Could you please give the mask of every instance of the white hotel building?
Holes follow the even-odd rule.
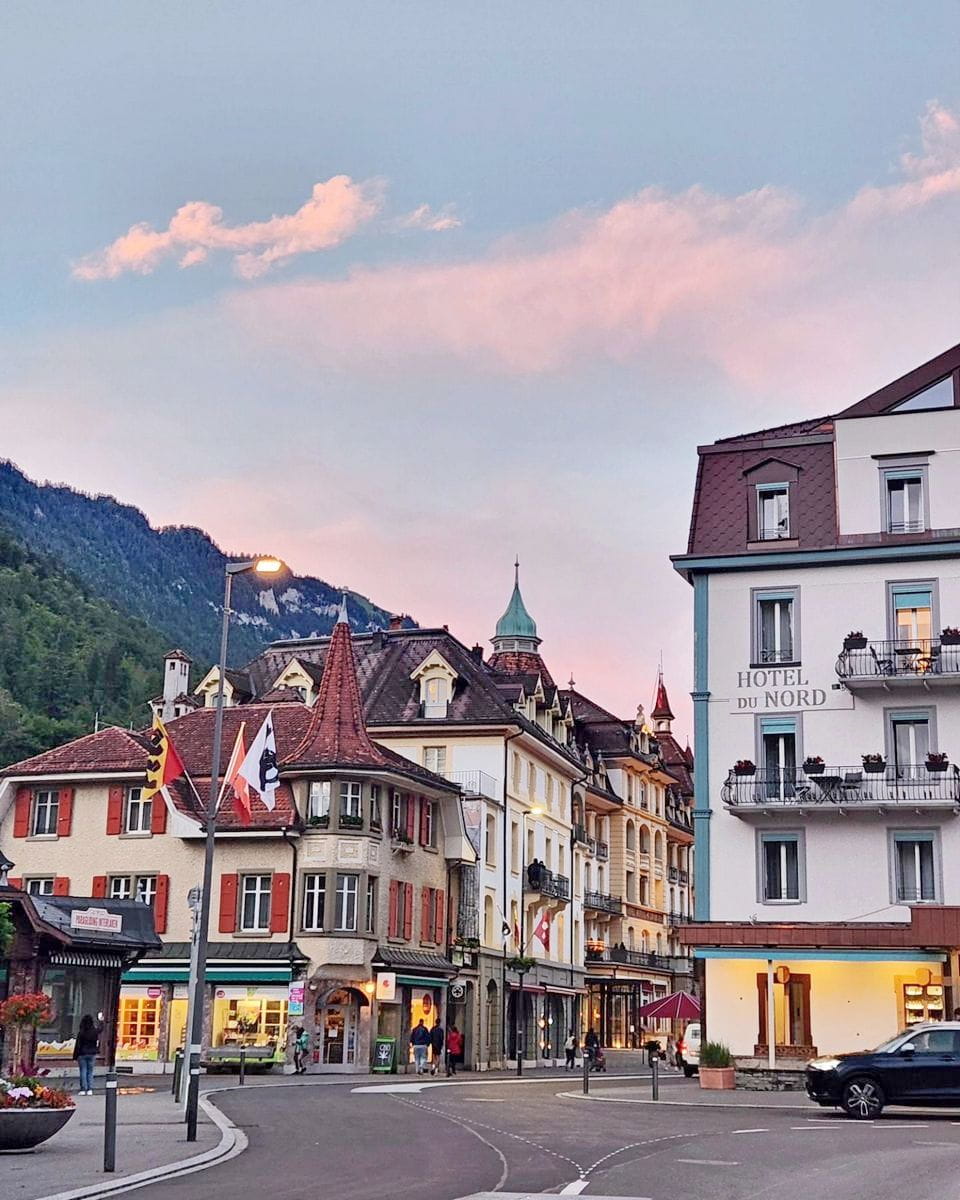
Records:
[[[960,685],[960,429],[960,352],[960,345],[832,417],[802,421],[701,446],[688,551],[674,562],[693,586],[695,607],[696,921],[682,932],[700,963],[706,998],[706,1037],[727,1043],[739,1060],[799,1060],[821,1053],[871,1047],[914,1020],[951,1014],[960,1001],[956,948],[960,942]]]

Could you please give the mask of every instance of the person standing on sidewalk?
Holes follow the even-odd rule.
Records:
[[[455,1024],[451,1024],[446,1041],[447,1065],[446,1073],[448,1077],[456,1074],[457,1063],[462,1061],[464,1045],[463,1036]]]
[[[94,1067],[99,1048],[100,1029],[90,1014],[85,1014],[81,1019],[74,1044],[73,1057],[78,1063],[80,1079],[79,1095],[93,1095],[93,1077]]]
[[[411,1033],[409,1040],[413,1050],[417,1076],[425,1072],[427,1064],[427,1056],[431,1041],[430,1032],[426,1028],[422,1017]]]
[[[574,1070],[577,1046],[577,1040],[574,1029],[570,1028],[568,1036],[564,1043],[564,1047],[566,1058],[566,1065],[565,1069]]]
[[[430,1032],[431,1060],[431,1074],[436,1075],[440,1069],[445,1045],[445,1031],[438,1017]]]
[[[302,1074],[306,1073],[306,1061],[309,1048],[309,1036],[306,1032],[304,1026],[296,1026],[295,1030],[294,1049],[295,1074]]]

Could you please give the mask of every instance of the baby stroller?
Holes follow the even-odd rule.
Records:
[[[598,1046],[594,1048],[590,1058],[590,1070],[598,1072],[606,1072],[607,1066],[605,1055],[601,1047]]]

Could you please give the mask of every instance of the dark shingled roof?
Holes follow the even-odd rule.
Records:
[[[111,726],[36,755],[6,768],[0,775],[47,775],[66,774],[84,771],[110,772],[115,771],[138,771],[145,768],[149,745],[145,733],[135,733],[115,726]]]
[[[458,969],[451,961],[438,954],[426,951],[410,950],[380,945],[374,961],[399,970],[411,971],[424,970],[449,974],[456,974]]]

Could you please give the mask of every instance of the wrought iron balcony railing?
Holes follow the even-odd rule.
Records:
[[[574,824],[572,828],[572,836],[575,844],[579,844],[588,845],[589,840],[587,834],[585,825],[579,824]]]
[[[599,860],[604,861],[609,859],[609,846],[607,842],[598,840],[596,842],[596,855]]]
[[[668,881],[674,883],[679,882],[679,872],[678,868],[672,866],[668,868]]]
[[[960,803],[960,769],[949,762],[944,769],[931,771],[926,765],[887,765],[881,771],[869,772],[861,766],[826,766],[821,774],[808,774],[798,768],[759,769],[752,775],[730,774],[721,789],[721,798],[728,807],[739,810],[775,807],[829,807],[844,804],[866,805],[876,807],[892,806],[943,805]]]
[[[584,896],[584,907],[610,913],[614,915],[621,915],[623,906],[622,897],[594,891],[585,891]]]
[[[865,641],[860,644],[845,644],[836,661],[837,676],[846,683],[866,683],[877,685],[915,681],[930,683],[960,682],[960,642],[938,638]]]
[[[546,867],[530,865],[527,869],[525,885],[525,891],[539,892],[542,896],[565,901],[570,901],[570,881],[568,877],[553,872]]]

